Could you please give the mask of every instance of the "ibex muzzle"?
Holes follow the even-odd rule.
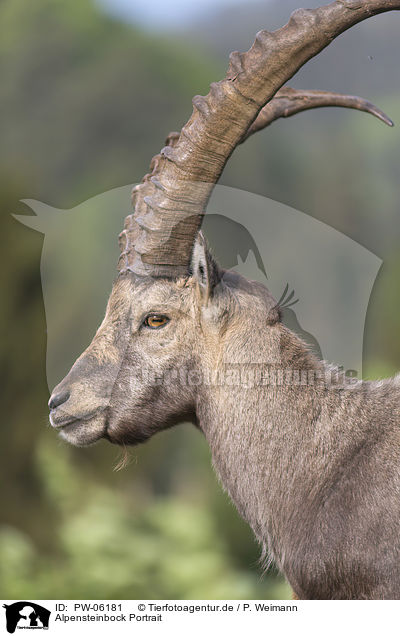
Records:
[[[212,86],[208,97],[195,97],[193,115],[180,134],[170,134],[165,148],[153,160],[150,173],[133,192],[134,213],[127,218],[120,240],[119,274],[112,291],[104,321],[92,342],[51,396],[51,422],[64,439],[81,446],[105,438],[120,444],[135,444],[180,421],[191,419],[207,437],[217,473],[243,517],[248,521],[267,555],[274,559],[300,598],[400,598],[400,379],[344,385],[331,378],[335,370],[316,358],[299,338],[281,323],[279,306],[265,287],[220,269],[211,257],[199,230],[210,193],[233,149],[250,135],[277,119],[309,108],[336,105],[368,111],[390,124],[390,120],[371,104],[359,98],[315,91],[297,91],[283,86],[301,66],[345,30],[369,16],[400,7],[400,0],[340,0],[320,9],[295,11],[286,27],[272,33],[261,31],[247,54],[232,53],[227,78]]]

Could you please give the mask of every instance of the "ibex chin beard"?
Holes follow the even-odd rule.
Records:
[[[118,270],[103,322],[91,343],[50,397],[51,422],[65,440],[80,446],[105,438],[120,444],[136,444],[173,425],[190,419],[207,438],[216,472],[229,495],[263,547],[263,553],[272,557],[300,599],[400,599],[400,378],[354,384],[350,391],[325,382],[327,364],[315,357],[299,337],[282,324],[279,305],[265,286],[221,269],[212,256],[200,229],[211,192],[235,147],[276,120],[316,107],[339,106],[368,112],[391,126],[390,118],[365,99],[318,90],[295,90],[285,85],[300,68],[346,30],[370,16],[400,8],[400,0],[338,0],[318,9],[295,11],[287,25],[274,32],[260,31],[247,53],[232,52],[226,78],[211,85],[208,96],[193,98],[193,114],[180,133],[170,133],[161,152],[152,159],[150,171],[132,191],[133,213],[127,217],[121,234]],[[311,384],[271,385],[196,382],[193,378],[212,377],[228,363],[241,367],[273,358],[276,371],[292,370],[318,379]]]

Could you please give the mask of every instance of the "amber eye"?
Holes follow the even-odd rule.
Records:
[[[157,329],[164,326],[169,322],[169,318],[167,316],[158,314],[152,314],[148,316],[145,319],[143,324],[147,327],[154,329]]]

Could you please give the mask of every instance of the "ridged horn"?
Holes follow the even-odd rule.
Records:
[[[367,18],[387,11],[400,9],[400,0],[337,0],[331,4],[312,10],[300,9],[294,12],[286,25],[275,32],[260,31],[250,49],[245,53],[232,52],[230,56],[230,64],[225,79],[212,84],[207,97],[197,96],[193,98],[193,114],[177,138],[173,138],[152,161],[151,171],[133,191],[134,213],[127,217],[120,239],[121,254],[118,267],[121,272],[128,270],[143,275],[175,277],[187,274],[194,241],[200,226],[210,194],[234,148],[244,140],[260,112],[286,82],[310,59],[319,53],[335,38],[349,28]]]

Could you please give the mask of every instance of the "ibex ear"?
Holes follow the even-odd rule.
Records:
[[[214,286],[216,285],[219,279],[218,272],[218,266],[212,257],[208,249],[204,235],[199,231],[194,245],[190,269],[190,273],[196,281],[203,303],[207,304],[208,300],[212,294]]]

